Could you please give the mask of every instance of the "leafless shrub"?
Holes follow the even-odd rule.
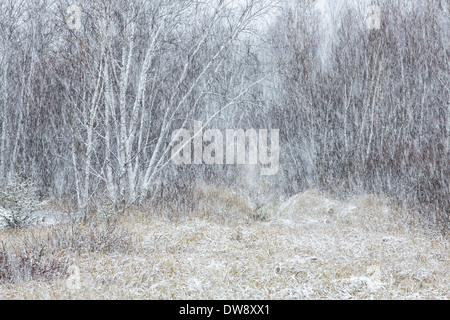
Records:
[[[116,252],[124,253],[133,250],[131,237],[127,231],[122,228],[118,222],[113,220],[103,221],[99,217],[86,222],[75,221],[71,223],[61,224],[43,228],[37,227],[24,230],[20,233],[9,231],[6,238],[8,242],[2,242],[0,249],[0,282],[17,282],[31,280],[50,280],[68,276],[67,271],[70,253],[80,254],[88,252],[92,253],[99,252],[105,254]]]
[[[20,251],[9,248],[5,243],[1,243],[0,252],[0,282],[18,282],[32,280],[50,280],[62,277],[66,274],[67,268],[68,266],[66,262],[47,255],[45,246],[40,248],[35,246],[23,246]]]
[[[116,221],[112,223],[97,221],[91,221],[86,223],[76,222],[54,228],[48,233],[48,241],[52,248],[63,249],[78,253],[85,252],[100,252],[104,253],[119,252],[128,252],[132,250],[132,242],[131,237],[128,232],[122,229]]]

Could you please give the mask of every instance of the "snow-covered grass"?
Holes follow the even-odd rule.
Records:
[[[226,208],[245,208],[236,193],[230,193],[230,202],[219,201],[216,208],[210,204],[203,206],[201,212],[171,219],[161,215],[133,212],[119,220],[116,230],[129,235],[132,248],[128,250],[65,250],[47,253],[79,266],[80,289],[69,289],[66,278],[44,279],[0,284],[0,298],[5,299],[450,299],[450,240],[425,228],[408,214],[389,206],[386,202],[372,195],[360,196],[344,201],[332,199],[312,189],[284,201],[261,208],[267,218],[263,221],[253,219],[244,211],[240,217],[235,211],[232,219],[217,219],[216,214],[222,215]],[[24,235],[16,231],[2,230],[0,234],[0,242],[13,242]],[[38,227],[25,232],[34,232],[34,237],[45,242],[50,226]],[[220,190],[222,199],[226,198],[226,190]],[[57,229],[63,226],[52,226]]]

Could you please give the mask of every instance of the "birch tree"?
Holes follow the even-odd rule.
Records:
[[[210,90],[216,82],[228,53],[239,44],[242,34],[250,30],[252,22],[266,15],[271,6],[269,1],[249,1],[240,5],[231,2],[215,1],[204,3],[188,1],[151,1],[137,0],[129,2],[117,1],[81,5],[84,19],[81,30],[67,31],[67,43],[70,55],[69,61],[77,68],[72,76],[78,83],[63,81],[65,88],[67,105],[74,110],[72,128],[72,163],[74,170],[79,207],[85,212],[90,196],[98,186],[104,186],[111,201],[123,207],[145,197],[168,158],[172,146],[170,137],[175,122],[185,127],[193,115],[202,113],[206,97],[218,94]],[[241,96],[252,85],[251,81],[242,86],[235,94],[234,98]],[[233,97],[227,97],[225,105],[234,103]]]

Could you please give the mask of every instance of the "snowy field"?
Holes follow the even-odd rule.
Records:
[[[143,0],[79,1],[54,0],[24,1],[0,0],[0,299],[450,299],[450,50],[449,1],[435,0],[227,0],[191,1]]]
[[[344,201],[334,200],[314,190],[310,190],[279,203],[274,203],[261,208],[255,213],[243,198],[232,192],[225,196],[225,190],[219,190],[223,197],[213,202],[206,197],[198,203],[197,210],[188,217],[171,219],[160,214],[132,212],[119,220],[113,232],[117,234],[114,245],[102,245],[101,240],[96,246],[70,245],[62,240],[63,229],[71,229],[63,224],[42,225],[19,231],[0,231],[0,241],[4,247],[19,248],[28,240],[45,247],[41,256],[64,261],[66,265],[76,265],[75,282],[69,282],[67,270],[58,276],[0,283],[0,299],[450,299],[450,240],[427,229],[409,214],[393,208],[380,199],[371,195],[357,197]]]

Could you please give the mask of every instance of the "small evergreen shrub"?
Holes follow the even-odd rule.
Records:
[[[38,201],[36,194],[36,189],[32,183],[27,181],[25,182],[16,182],[7,184],[0,192],[0,222],[8,228],[16,229],[26,227],[34,223],[36,211],[41,207],[41,202]]]

